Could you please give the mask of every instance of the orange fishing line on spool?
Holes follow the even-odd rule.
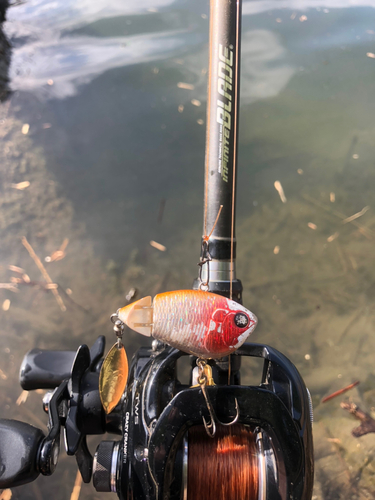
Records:
[[[216,435],[213,439],[208,436],[203,426],[192,427],[189,431],[187,500],[196,500],[200,498],[206,500],[257,500],[259,475],[257,453],[254,433],[247,427],[239,424],[228,427],[218,426]]]

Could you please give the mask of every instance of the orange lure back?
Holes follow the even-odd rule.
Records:
[[[176,348],[202,358],[211,358],[216,359],[230,354],[239,348],[256,327],[257,319],[253,313],[234,301],[213,293],[193,290],[180,290],[156,295],[153,301],[150,297],[146,297],[122,308],[118,313],[118,318],[132,329],[146,336],[151,336]]]

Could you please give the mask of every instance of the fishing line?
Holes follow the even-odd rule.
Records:
[[[212,260],[211,256],[209,252],[209,240],[212,234],[219,219],[220,214],[223,207],[223,205],[221,205],[211,231],[209,235],[203,236],[202,241],[202,250],[200,260],[197,266],[200,266],[199,275],[199,280],[200,282],[199,289],[203,291],[209,291],[210,272],[209,265],[211,260]],[[202,278],[203,265],[207,265],[206,272],[206,279],[204,282]]]
[[[234,250],[234,227],[235,205],[235,197],[236,175],[236,167],[237,145],[237,136],[238,92],[239,91],[238,84],[238,68],[239,46],[239,36],[240,28],[239,30],[240,16],[240,0],[237,0],[236,5],[237,9],[236,24],[236,53],[235,76],[235,89],[234,122],[234,136],[233,159],[233,172],[232,195],[232,206],[231,229],[231,258],[230,281],[230,299],[232,299],[233,285],[233,272]]]
[[[208,436],[203,426],[195,426],[189,429],[188,462],[188,477],[187,500],[194,500],[201,498],[205,500],[258,500],[259,478],[259,473],[257,451],[254,433],[247,426],[236,424],[230,427],[223,427],[219,425],[214,438]]]
[[[221,212],[223,208],[223,204],[222,206],[221,204],[216,218],[210,233],[209,235],[205,235],[203,238],[203,241],[208,242],[208,241],[213,233],[214,230],[216,226],[220,216]]]
[[[222,427],[214,439],[208,437],[204,427],[194,427],[189,432],[189,462],[188,485],[188,500],[193,500],[202,496],[202,485],[204,484],[204,500],[244,500],[256,499],[258,495],[258,466],[254,436],[249,429],[243,426],[236,425],[228,429]],[[208,235],[208,205],[210,157],[211,147],[210,140],[212,103],[211,97],[214,74],[213,63],[216,53],[214,45],[215,39],[215,30],[219,24],[219,6],[217,0],[210,0],[210,7],[211,13],[209,39],[209,62],[206,139],[205,175],[204,228],[203,245],[207,244],[206,253],[202,245],[201,272],[203,263],[207,263],[207,276],[206,283],[208,291],[210,256],[208,250],[208,242],[214,231],[224,205],[221,205],[210,233]],[[238,120],[239,84],[239,47],[241,0],[236,0],[235,43],[235,68],[233,82],[234,91],[232,172],[230,230],[230,251],[229,298],[233,299],[234,258],[235,202]],[[231,355],[228,359],[228,385],[230,385],[231,373]]]
[[[211,90],[212,73],[211,69],[212,65],[213,51],[213,23],[210,22],[209,35],[209,55],[208,88],[207,113],[206,140],[206,146],[205,169],[205,191],[204,222],[204,234],[207,235],[207,223],[208,201],[208,189],[209,181],[208,183],[209,163],[210,137],[210,122],[211,100],[211,95],[210,88]],[[211,12],[214,12],[214,0],[210,0],[210,8]]]

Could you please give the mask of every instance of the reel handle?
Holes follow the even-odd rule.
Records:
[[[45,350],[34,348],[25,355],[22,362],[20,370],[20,384],[23,389],[28,391],[38,389],[53,389],[61,384],[62,381],[70,378],[72,366],[76,353],[75,351],[61,351]]]
[[[73,363],[77,354],[76,351],[46,350],[34,348],[25,355],[22,362],[20,370],[20,383],[22,388],[27,391],[39,389],[53,389],[59,386],[65,380],[69,379],[72,375]],[[100,335],[90,350],[90,355],[89,368],[91,372],[99,372],[101,360],[103,356],[105,347],[105,337]]]
[[[16,420],[0,419],[0,489],[18,486],[32,481],[36,479],[40,473],[39,466],[39,459],[41,444],[45,437],[41,430],[28,424]]]

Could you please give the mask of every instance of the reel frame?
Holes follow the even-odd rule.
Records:
[[[162,350],[157,351],[141,348],[133,360],[130,372],[130,379],[123,406],[123,441],[119,444],[117,490],[120,499],[181,500],[183,477],[184,436],[192,425],[202,425],[202,417],[209,418],[200,387],[183,386],[176,380],[176,364],[179,358],[187,354],[164,345]],[[271,470],[267,461],[263,468],[265,474],[260,500],[279,499],[307,500],[311,498],[313,482],[312,429],[312,417],[310,396],[298,371],[288,359],[275,349],[265,345],[250,343],[242,346],[233,356],[264,358],[264,365],[260,386],[247,386],[235,385],[206,387],[211,403],[220,420],[231,420],[235,412],[233,402],[234,396],[238,400],[240,411],[238,422],[257,429],[257,443],[259,454],[265,456],[263,448],[272,449],[279,467],[279,471]]]

